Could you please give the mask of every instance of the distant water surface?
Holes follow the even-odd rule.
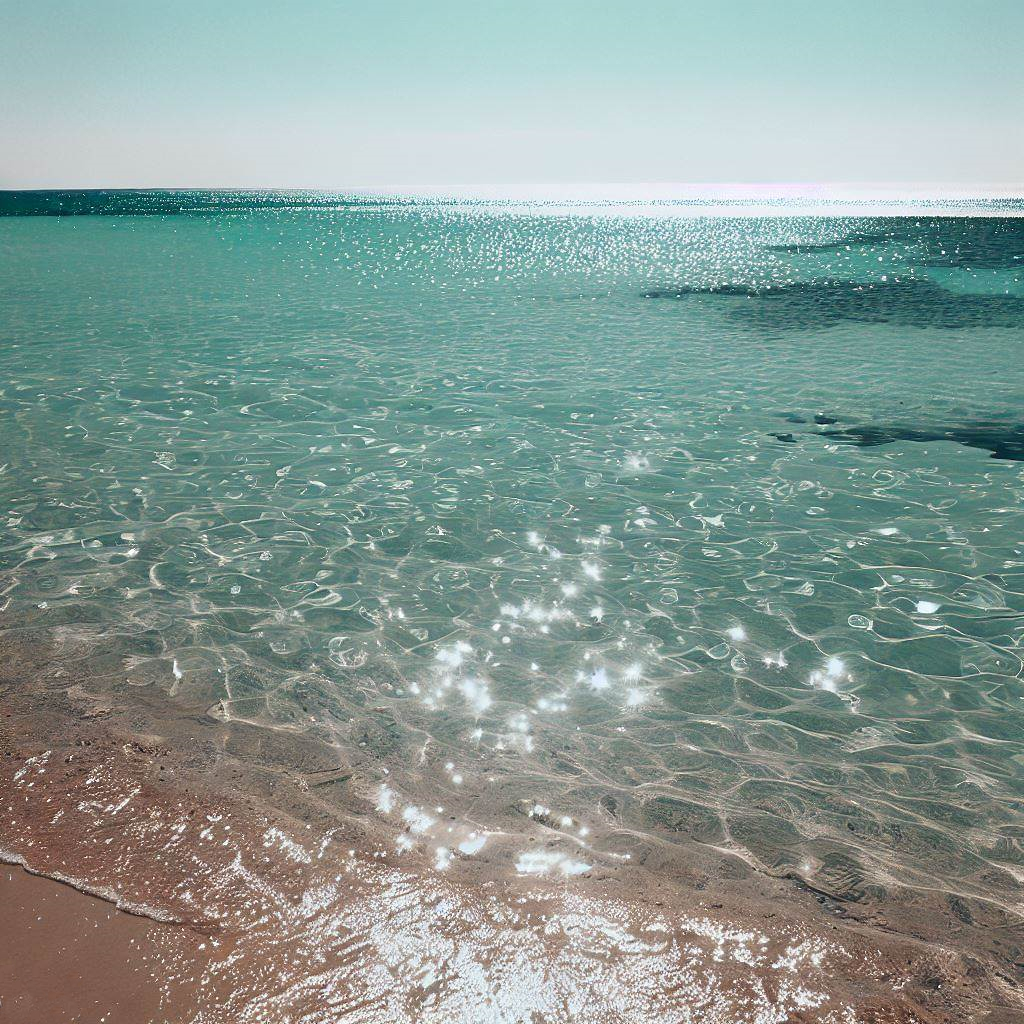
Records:
[[[508,807],[548,826],[556,845],[518,858],[518,872],[569,875],[633,854],[629,835],[710,844],[846,897],[895,885],[974,896],[1019,909],[1024,879],[1024,683],[1024,220],[1007,217],[677,217],[672,209],[636,217],[619,208],[523,212],[492,204],[181,193],[3,195],[0,213],[84,215],[0,219],[0,495],[4,630],[40,630],[85,652],[77,671],[127,702],[144,685],[267,729],[309,730],[365,757],[380,814],[402,849],[454,845],[438,835],[437,794],[458,828],[456,857],[486,856],[489,829],[509,831]]]

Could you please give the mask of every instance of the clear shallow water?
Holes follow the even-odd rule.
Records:
[[[713,845],[849,898],[895,884],[970,895],[1017,907],[1024,875],[1024,721],[1021,644],[1024,628],[1024,462],[1019,461],[1024,385],[1024,221],[1012,219],[745,219],[618,216],[619,210],[537,215],[473,204],[402,207],[365,204],[160,214],[0,219],[0,399],[3,625],[13,636],[34,628],[70,644],[92,687],[131,700],[134,686],[154,686],[222,717],[331,737],[352,761],[398,842],[437,858],[486,856],[494,833],[544,826],[556,841],[541,859],[526,850],[512,862],[520,873],[571,873],[639,854],[649,837]],[[458,831],[441,836],[439,800]]]

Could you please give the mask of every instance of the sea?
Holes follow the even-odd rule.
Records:
[[[1024,886],[1024,202],[1013,198],[884,204],[662,200],[556,200],[288,192],[0,192],[0,636],[41,638],[73,654],[75,683],[121,707],[155,699],[269,736],[313,736],[356,765],[368,809],[395,858],[437,873],[494,855],[496,873],[576,885],[597,868],[612,874],[654,845],[680,857],[703,847],[832,902],[886,901],[914,892],[954,910],[980,905],[1019,918]]]

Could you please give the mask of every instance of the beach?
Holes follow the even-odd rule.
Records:
[[[329,752],[301,741],[258,769],[248,757],[230,753],[247,747],[244,729],[204,722],[199,711],[158,703],[119,713],[72,686],[72,698],[4,681],[5,862],[27,866],[5,871],[3,1008],[12,1021],[66,1020],[237,1022],[278,1021],[503,1019],[618,1020],[935,1022],[971,1019],[992,1023],[1018,1020],[1017,985],[998,966],[1013,948],[1015,921],[979,904],[958,907],[905,894],[907,900],[863,901],[810,889],[794,878],[766,875],[730,857],[655,848],[635,870],[590,870],[565,882],[518,876],[507,865],[458,862],[441,875],[433,858],[397,853],[368,796],[316,792],[352,778]],[[533,838],[539,857],[559,846],[549,829]],[[161,733],[137,733],[132,727],[142,713]]]
[[[14,1022],[103,1020],[110,1023],[193,1019],[203,1003],[198,982],[207,961],[208,942],[200,935],[118,910],[108,901],[90,897],[68,885],[29,873],[20,867],[5,868],[0,875],[0,987],[4,1020]],[[178,964],[183,973],[175,973],[171,964]]]
[[[451,871],[451,882],[432,882],[431,864],[402,861],[356,815],[354,823],[315,805],[301,774],[268,781],[260,792],[248,793],[216,777],[242,774],[228,755],[204,771],[174,753],[185,736],[135,738],[95,719],[33,738],[36,716],[5,715],[8,861],[19,860],[44,877],[6,873],[4,1009],[15,1020],[67,1019],[86,1020],[94,1002],[110,1020],[195,1021],[473,1019],[482,1006],[497,1019],[540,1013],[548,1020],[572,1020],[585,1011],[596,1020],[737,1020],[934,1021],[950,1019],[966,1004],[990,1009],[1008,996],[997,979],[972,970],[972,937],[944,938],[942,954],[926,943],[894,939],[810,893],[747,872],[689,864],[639,880],[594,876],[559,885],[509,884],[499,873]]]

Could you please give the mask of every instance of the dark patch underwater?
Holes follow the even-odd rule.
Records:
[[[1024,222],[1021,218],[978,217],[974,218],[929,218],[926,231],[916,218],[878,219],[872,229],[853,231],[832,241],[822,242],[801,242],[770,246],[769,251],[788,254],[824,254],[851,249],[891,246],[915,253],[910,263],[917,266],[968,269],[1020,269],[1024,264]]]
[[[842,321],[872,324],[893,324],[906,327],[947,329],[1020,327],[1024,320],[1024,297],[952,292],[929,280],[904,279],[877,283],[842,281],[801,282],[776,286],[754,287],[730,285],[699,288],[687,286],[651,290],[642,294],[644,298],[685,300],[711,297],[732,300],[730,313],[762,331],[806,330],[831,326]]]
[[[1015,461],[1024,461],[1024,423],[990,420],[976,420],[971,422],[950,426],[913,427],[895,424],[886,425],[870,424],[854,425],[819,431],[812,436],[822,437],[861,448],[879,447],[904,441],[923,443],[942,441],[949,441],[965,446],[989,451],[993,458]],[[790,444],[797,443],[797,436],[793,432],[772,432],[771,436],[781,442]],[[784,413],[779,416],[788,423],[808,424],[811,420],[796,413]],[[838,422],[836,417],[817,414],[812,417],[815,424],[826,425]]]
[[[875,447],[903,441],[924,442],[950,441],[969,447],[990,451],[993,458],[1017,461],[1024,461],[1024,424],[1002,424],[986,422],[977,422],[948,428],[915,428],[871,425],[846,427],[841,429],[821,431],[822,436],[860,447]]]

